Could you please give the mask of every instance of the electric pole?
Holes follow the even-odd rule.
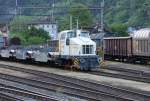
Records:
[[[70,30],[72,30],[72,15],[70,15]]]
[[[54,21],[54,12],[55,4],[55,0],[53,0],[52,9],[52,21]]]
[[[76,27],[78,31],[79,27],[79,20],[78,17],[76,21],[77,21],[76,25],[77,23]]]
[[[101,3],[101,31],[104,32],[104,5],[105,1],[103,0]]]
[[[104,50],[105,52],[104,45],[104,34],[105,36],[104,29],[104,11],[105,1],[103,0],[101,3],[101,34],[103,34],[102,44],[102,48],[103,52],[102,59],[104,62]]]
[[[15,5],[16,6],[15,9],[15,18],[17,16],[17,12],[18,6],[18,0],[16,0]]]

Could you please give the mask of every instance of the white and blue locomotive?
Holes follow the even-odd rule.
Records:
[[[8,58],[12,58],[18,60],[26,61],[27,60],[35,62],[43,62],[57,65],[66,67],[73,68],[81,70],[92,70],[98,68],[100,65],[101,60],[99,56],[96,55],[96,43],[90,39],[89,33],[87,31],[83,30],[65,30],[67,31],[63,31],[58,34],[58,39],[49,41],[47,46],[45,47],[40,46],[34,47],[30,46],[26,47],[11,47],[3,49],[0,50],[0,54],[3,59],[3,57]]]

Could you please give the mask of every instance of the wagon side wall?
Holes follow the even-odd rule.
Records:
[[[109,39],[104,39],[104,49],[105,47],[104,52],[105,55],[114,56],[127,57],[132,56],[132,48],[133,50],[132,43],[132,38],[113,38]]]
[[[150,45],[149,44],[149,40],[147,39],[134,39],[133,42],[134,50],[133,51],[134,55],[139,56],[150,56],[150,52],[149,49]]]

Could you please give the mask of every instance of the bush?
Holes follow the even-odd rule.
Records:
[[[38,44],[42,44],[48,42],[46,41],[50,39],[49,33],[48,35],[48,32],[47,32],[42,29],[37,29],[34,27],[30,28],[32,29],[26,29],[22,31],[19,32],[15,32],[11,34],[11,38],[16,37],[20,38],[21,40],[21,44],[23,45]]]
[[[45,43],[45,41],[42,37],[34,36],[32,38],[31,36],[28,40],[28,44],[34,44],[35,45]]]

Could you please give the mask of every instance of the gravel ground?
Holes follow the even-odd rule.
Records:
[[[24,68],[38,70],[46,72],[53,73],[61,75],[65,75],[66,76],[78,78],[82,79],[86,80],[84,79],[94,82],[98,82],[110,84],[116,86],[118,86],[130,88],[139,90],[146,91],[150,92],[150,85],[149,83],[145,83],[139,82],[128,80],[121,79],[108,77],[102,76],[98,76],[86,73],[76,72],[70,71],[54,68],[47,68],[40,66],[27,65],[13,62],[12,64],[12,62],[0,61],[0,64],[4,64],[11,65],[19,67],[23,67]],[[110,65],[120,65],[120,63],[115,63],[109,62]],[[122,65],[122,62],[121,65],[122,66],[125,65],[130,65],[128,64],[124,64]],[[108,65],[107,63],[106,65]],[[146,68],[145,66],[144,68]],[[1,68],[0,70],[1,72]],[[7,73],[9,73],[8,71]]]

